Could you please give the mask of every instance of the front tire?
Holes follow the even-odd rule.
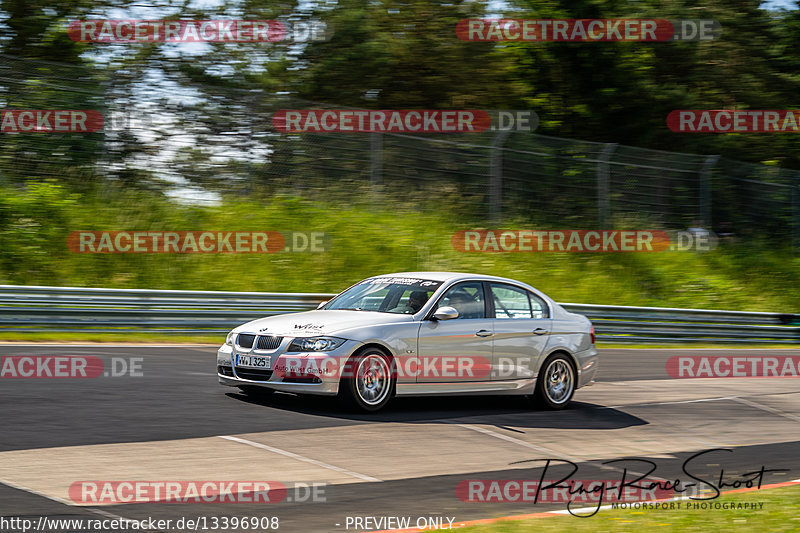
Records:
[[[341,380],[339,390],[339,396],[345,404],[362,411],[375,412],[383,408],[394,397],[395,383],[390,358],[382,351],[376,348],[370,348],[349,359],[345,367],[345,372]]]
[[[537,403],[547,409],[554,410],[564,409],[570,402],[575,392],[576,376],[575,370],[567,355],[561,354],[554,354],[547,359],[542,366],[537,379],[534,397]]]

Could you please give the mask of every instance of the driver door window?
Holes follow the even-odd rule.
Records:
[[[485,303],[482,282],[467,282],[456,285],[448,290],[439,301],[437,308],[448,306],[455,308],[459,313],[458,319],[480,319],[485,318]]]

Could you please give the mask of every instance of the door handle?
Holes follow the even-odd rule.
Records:
[[[477,334],[474,335],[481,337],[485,337],[492,336],[493,334],[493,332],[486,330],[481,330],[475,333]]]
[[[537,335],[542,335],[548,332],[546,329],[542,328],[537,328],[532,332]]]

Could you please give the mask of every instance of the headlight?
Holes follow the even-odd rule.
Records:
[[[346,341],[343,339],[332,337],[308,337],[306,338],[297,338],[292,341],[287,351],[291,352],[312,351],[329,351],[337,348]]]
[[[234,335],[235,335],[233,331],[232,331],[227,335],[226,339],[225,344],[231,346],[235,345],[234,344]]]

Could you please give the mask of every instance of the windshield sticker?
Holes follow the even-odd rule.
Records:
[[[417,287],[434,288],[439,286],[442,282],[412,278],[390,277],[384,277],[380,278],[374,278],[363,281],[362,284],[392,284],[413,286]]]

